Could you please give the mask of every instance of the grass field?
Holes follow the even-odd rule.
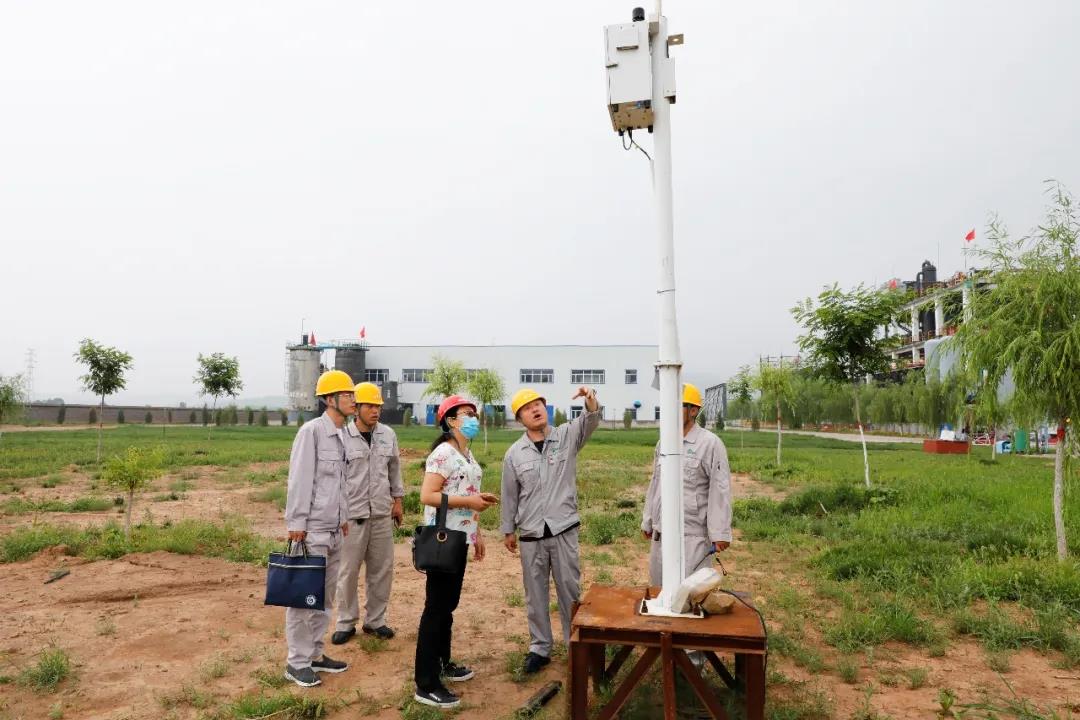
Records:
[[[938,693],[939,703],[983,717],[1068,717],[1070,699],[1010,697],[1005,684],[981,697],[951,698],[952,689],[928,673],[927,666],[959,644],[977,643],[984,653],[978,668],[1008,678],[1018,652],[1036,653],[1049,670],[1080,668],[1080,564],[1055,560],[1051,508],[1052,466],[1044,460],[1005,456],[994,462],[980,448],[970,457],[926,455],[914,445],[871,444],[872,490],[862,487],[862,452],[856,443],[788,435],[781,468],[775,465],[775,435],[768,433],[723,433],[733,469],[771,488],[778,499],[758,497],[736,501],[735,587],[751,587],[770,624],[770,717],[777,718],[836,717],[822,685],[861,687],[867,714],[889,688]],[[26,432],[6,434],[0,444],[0,514],[34,513],[34,522],[7,528],[0,540],[0,562],[19,562],[48,546],[65,545],[67,554],[106,559],[155,550],[218,557],[242,563],[262,563],[271,541],[251,531],[241,518],[207,518],[137,526],[129,542],[114,522],[92,527],[51,522],[48,513],[102,511],[113,503],[91,494],[64,502],[26,497],[27,490],[54,486],[80,474],[93,481],[96,440],[93,432]],[[595,581],[610,581],[612,568],[639,560],[647,549],[637,530],[657,434],[655,430],[598,430],[579,459],[579,496],[583,519],[583,566]],[[243,485],[251,501],[280,508],[284,498],[285,461],[296,428],[216,428],[209,442],[203,429],[128,426],[105,432],[105,456],[131,445],[161,445],[165,450],[166,486],[181,503],[193,468],[219,468],[218,482]],[[420,516],[417,494],[431,429],[397,428],[407,489],[405,535]],[[485,486],[496,491],[502,453],[520,434],[496,430],[486,453],[478,439],[476,452],[485,470]],[[1080,553],[1080,509],[1067,502],[1070,554]],[[636,699],[624,717],[649,717],[649,694]],[[496,602],[518,608],[521,594],[508,587],[495,593]],[[482,525],[494,534],[498,514],[485,513]],[[238,697],[214,717],[226,716],[246,700]],[[419,711],[403,704],[402,716]]]

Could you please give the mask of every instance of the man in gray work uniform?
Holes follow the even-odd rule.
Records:
[[[586,411],[572,421],[555,428],[549,427],[546,400],[532,389],[522,389],[512,397],[511,409],[516,419],[526,427],[526,433],[507,450],[503,461],[501,500],[501,527],[507,549],[516,553],[519,540],[531,646],[524,662],[524,673],[535,673],[550,662],[552,643],[549,603],[549,577],[554,577],[564,642],[569,642],[572,609],[580,594],[580,566],[578,544],[579,517],[577,507],[576,456],[600,423],[600,413],[595,391],[581,386],[574,398],[584,397]]]
[[[326,402],[326,409],[322,415],[306,423],[298,430],[291,449],[285,515],[289,540],[293,543],[305,542],[309,555],[325,556],[324,610],[287,608],[285,612],[288,653],[285,677],[304,688],[321,684],[317,672],[337,673],[345,671],[349,665],[323,655],[323,639],[330,622],[330,609],[333,605],[343,536],[349,532],[345,488],[346,454],[342,428],[355,409],[353,382],[345,372],[334,370],[323,373],[318,380],[316,394]]]
[[[720,438],[695,423],[702,406],[702,395],[695,385],[685,384],[683,392],[683,463],[684,567],[686,577],[709,564],[714,552],[724,551],[730,546],[732,509],[730,471],[726,450]],[[651,539],[649,571],[651,585],[660,587],[662,580],[660,464],[658,443],[654,457],[654,469],[647,493],[641,528],[644,536]]]
[[[356,412],[354,421],[346,424],[347,491],[349,534],[345,539],[337,590],[337,623],[331,641],[335,644],[344,644],[354,635],[359,617],[358,578],[361,565],[365,565],[365,618],[361,630],[387,640],[395,635],[386,622],[386,612],[390,597],[394,562],[394,525],[400,523],[403,515],[402,500],[404,494],[396,435],[390,427],[379,423],[383,401],[380,389],[374,383],[364,382],[355,387]]]

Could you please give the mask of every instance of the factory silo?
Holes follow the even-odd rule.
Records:
[[[308,413],[314,413],[318,408],[315,394],[317,382],[321,372],[321,353],[317,348],[305,344],[288,346],[288,365],[287,392],[291,409]]]
[[[343,371],[348,374],[355,384],[363,382],[365,378],[366,356],[366,347],[358,343],[354,345],[341,343],[337,346],[335,352],[334,369]]]

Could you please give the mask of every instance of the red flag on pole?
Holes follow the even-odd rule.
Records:
[[[366,337],[366,326],[365,326],[361,328],[359,335],[362,340]]]
[[[975,240],[975,229],[973,228],[970,232],[966,234],[965,239],[965,241],[970,242]]]
[[[311,346],[315,346],[317,344],[314,332],[312,331],[310,335],[310,344]]]

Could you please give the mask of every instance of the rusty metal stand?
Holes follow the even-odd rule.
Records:
[[[630,588],[593,586],[583,599],[574,617],[569,652],[570,716],[572,720],[586,720],[588,716],[590,678],[595,692],[611,683],[638,646],[645,648],[608,702],[596,716],[597,720],[612,720],[659,657],[661,664],[665,720],[676,720],[675,673],[678,669],[709,713],[715,720],[728,720],[723,707],[687,654],[688,650],[702,651],[707,660],[727,686],[744,694],[747,720],[764,720],[766,638],[756,612],[737,604],[731,614],[698,619],[641,616],[637,612],[640,592]],[[718,652],[729,652],[735,655],[735,674],[730,672],[718,656]],[[609,663],[607,659],[607,644],[618,647]]]

